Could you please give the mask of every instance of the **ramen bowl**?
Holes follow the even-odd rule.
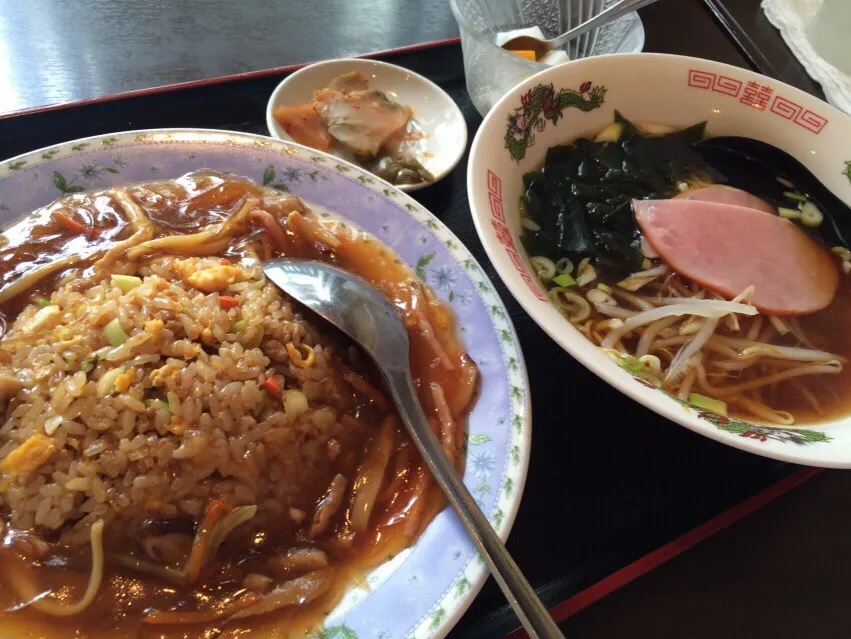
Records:
[[[851,138],[851,119],[825,103],[793,87],[746,70],[706,60],[662,54],[624,54],[583,59],[546,70],[517,85],[488,113],[472,144],[468,170],[468,193],[471,210],[481,241],[501,278],[525,310],[564,350],[612,386],[661,415],[696,432],[736,448],[785,461],[823,467],[851,467],[851,416],[847,412],[816,422],[799,421],[793,426],[773,426],[726,416],[692,406],[626,371],[576,329],[548,299],[546,288],[539,281],[520,240],[522,230],[520,200],[524,192],[523,174],[541,168],[548,148],[583,136],[592,137],[612,121],[616,110],[631,121],[658,123],[681,129],[706,120],[706,136],[730,135],[754,138],[771,144],[795,156],[843,202],[851,205],[851,151],[839,141]]]

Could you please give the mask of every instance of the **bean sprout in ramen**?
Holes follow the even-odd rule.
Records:
[[[851,353],[851,279],[851,252],[832,231],[819,204],[783,175],[755,173],[754,163],[742,162],[741,170],[720,172],[703,146],[694,146],[704,136],[704,123],[681,130],[654,124],[634,124],[619,115],[593,138],[549,148],[543,168],[525,175],[522,202],[523,241],[552,302],[580,332],[629,372],[703,410],[784,426],[817,422],[851,411],[848,358]]]

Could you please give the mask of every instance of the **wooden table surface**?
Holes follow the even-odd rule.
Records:
[[[63,0],[5,0],[0,3],[0,113],[160,85],[201,79],[328,58],[346,56],[458,36],[458,29],[447,0],[315,0],[307,3],[295,0],[146,0],[86,0],[80,3]]]
[[[447,0],[315,0],[307,3],[294,0],[177,0],[87,0],[81,3],[64,0],[6,0],[0,3],[0,113],[173,83],[183,82],[328,58],[346,56],[454,37],[459,32]],[[713,24],[699,0],[662,0],[640,12],[646,31],[646,50],[704,57],[744,66],[744,59]],[[761,15],[758,0],[727,0],[727,4],[747,29],[765,37],[770,49],[784,46],[773,35],[773,29]],[[808,79],[802,68],[784,51],[771,50],[784,59],[776,63],[788,81],[805,89]]]
[[[846,534],[851,522],[851,474],[846,471],[825,471],[782,497],[582,611],[561,624],[565,636],[572,639],[845,639],[851,634],[851,608],[848,604],[848,575],[851,570],[851,553]]]

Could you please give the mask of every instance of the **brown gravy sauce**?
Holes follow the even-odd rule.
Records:
[[[64,618],[47,616],[30,607],[14,610],[20,603],[8,581],[13,568],[24,563],[9,542],[16,532],[6,527],[4,543],[0,547],[0,612],[0,635],[17,638],[107,637],[111,639],[174,638],[297,637],[319,625],[354,582],[360,584],[368,571],[411,545],[445,502],[401,426],[368,530],[347,548],[335,543],[334,532],[346,526],[346,508],[341,508],[329,533],[309,545],[325,550],[334,569],[332,587],[315,601],[251,619],[190,625],[147,625],[141,621],[147,610],[211,610],[235,598],[242,590],[242,576],[254,571],[270,556],[302,543],[304,533],[285,523],[271,530],[229,536],[196,585],[181,586],[108,563],[105,577],[95,601],[81,614]],[[437,413],[429,385],[435,382],[441,384],[457,428],[451,452],[458,468],[462,470],[466,419],[474,401],[478,380],[476,368],[459,343],[453,313],[424,287],[394,253],[375,238],[339,225],[329,227],[341,243],[332,249],[283,221],[287,250],[275,251],[261,227],[252,227],[223,253],[231,259],[245,257],[253,251],[262,259],[284,254],[326,260],[361,275],[389,297],[403,317],[411,340],[411,363],[422,405],[437,428]],[[28,216],[0,235],[0,289],[39,266],[76,255],[84,258],[0,305],[0,310],[10,325],[22,308],[70,277],[99,277],[91,267],[95,257],[130,233],[114,197],[107,192],[68,195]],[[263,208],[276,216],[291,208],[292,198],[264,190],[249,181],[201,172],[172,181],[131,186],[126,189],[163,235],[193,233],[202,227],[226,220],[249,195],[263,199]],[[55,600],[74,603],[85,590],[91,563],[89,553],[52,545],[47,557],[25,567],[34,581]],[[354,414],[360,423],[371,426],[359,447],[366,448],[387,413],[355,393],[357,404]],[[440,363],[424,333],[421,319],[425,317],[453,365],[451,370]],[[331,478],[324,475],[302,501],[309,517]],[[353,476],[361,459],[357,454],[342,454],[334,471]],[[66,214],[84,229],[58,221]],[[380,389],[377,376],[367,373],[363,376]],[[317,220],[304,216],[311,229],[320,226]]]

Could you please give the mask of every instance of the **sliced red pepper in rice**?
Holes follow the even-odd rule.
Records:
[[[228,310],[240,306],[236,298],[231,296],[219,296],[219,304],[220,308],[224,310]]]
[[[283,384],[276,376],[272,375],[267,377],[264,383],[265,390],[271,394],[276,396],[280,396],[282,392],[283,388]]]

